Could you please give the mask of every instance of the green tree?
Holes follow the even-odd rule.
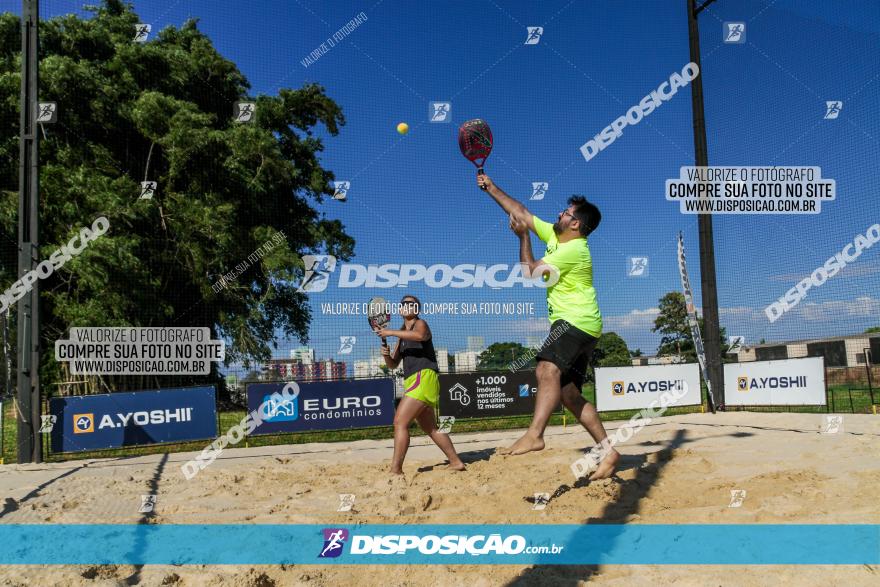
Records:
[[[505,370],[509,369],[511,364],[521,357],[533,354],[527,348],[520,344],[515,342],[506,342],[502,343],[493,343],[477,357],[477,371],[492,371]],[[535,360],[532,356],[520,369],[533,369],[535,366]]]
[[[880,326],[874,326],[876,327],[871,327],[865,330],[863,334],[880,333]]]
[[[690,330],[687,320],[687,313],[684,295],[678,292],[669,292],[660,299],[659,306],[659,312],[654,322],[653,332],[660,332],[662,336],[657,352],[661,356],[682,354],[689,344],[692,351],[693,347]]]
[[[241,381],[242,384],[253,383],[262,381],[263,378],[261,372],[256,370],[250,370]]]
[[[657,351],[658,356],[678,355],[682,356],[685,362],[696,362],[696,353],[690,328],[687,318],[687,310],[684,295],[679,292],[669,292],[662,297],[659,302],[659,313],[652,328],[652,332],[659,332],[663,335]],[[722,357],[728,350],[726,328],[720,327],[720,340]],[[698,317],[698,323],[701,333],[705,332],[703,317]]]
[[[620,336],[613,332],[608,332],[601,334],[594,351],[592,363],[594,366],[603,367],[628,366],[632,366],[631,355],[625,342]]]
[[[607,332],[601,334],[594,350],[585,374],[585,383],[595,383],[595,367],[632,366],[631,353],[622,337],[613,332]]]
[[[277,96],[249,96],[249,83],[233,63],[221,56],[191,18],[181,28],[167,27],[148,43],[132,43],[134,27],[141,19],[121,0],[104,0],[88,21],[71,14],[40,22],[40,99],[58,103],[58,124],[47,125],[47,137],[41,140],[41,257],[45,258],[103,214],[111,229],[41,284],[43,385],[59,376],[53,341],[66,336],[71,326],[209,326],[214,336],[227,339],[226,361],[248,365],[269,360],[276,336],[306,339],[311,317],[306,295],[296,290],[303,273],[302,254],[327,253],[343,260],[352,257],[354,244],[339,221],[326,218],[312,207],[331,194],[332,173],[322,167],[318,158],[325,142],[314,134],[320,125],[333,137],[345,122],[340,107],[316,85],[280,90]],[[18,212],[18,135],[21,49],[19,16],[0,14],[0,154],[0,229],[8,242],[16,241]],[[17,253],[13,247],[0,247],[0,278],[8,285],[16,279]],[[256,113],[253,123],[235,123],[232,114],[235,101],[255,101]],[[136,389],[149,383],[140,377],[104,377],[111,389]],[[211,285],[247,260],[246,270],[216,292]],[[159,183],[153,200],[139,200],[140,184],[145,178]],[[204,377],[163,377],[163,386],[206,382]],[[249,256],[281,232],[284,238],[259,258]],[[215,365],[212,381],[222,382]]]

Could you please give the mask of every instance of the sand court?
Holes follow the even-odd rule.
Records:
[[[570,469],[589,439],[579,426],[549,428],[545,451],[519,456],[494,455],[494,448],[507,445],[521,433],[516,430],[452,435],[468,471],[461,473],[447,471],[440,451],[425,437],[415,437],[405,464],[405,479],[392,479],[387,473],[391,440],[227,449],[212,465],[188,481],[179,469],[194,453],[170,454],[37,465],[11,465],[0,468],[0,488],[4,497],[2,523],[70,524],[305,524],[350,525],[359,523],[448,524],[880,524],[877,487],[880,482],[880,418],[869,415],[845,415],[842,429],[835,434],[821,433],[825,415],[738,412],[673,416],[656,419],[619,448],[624,458],[616,477],[598,482],[577,481]],[[636,577],[663,584],[765,585],[770,573],[803,584],[877,584],[880,569],[867,566],[822,567],[610,566],[464,566],[420,565],[403,567],[313,566],[115,566],[4,567],[1,584],[162,585],[333,585],[357,583],[363,585],[456,585],[621,584]],[[142,495],[156,495],[154,511],[141,513]],[[543,509],[535,509],[535,494],[550,494]],[[626,421],[607,423],[610,435]]]

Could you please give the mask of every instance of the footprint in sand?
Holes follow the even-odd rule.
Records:
[[[440,503],[440,499],[436,499],[430,494],[425,493],[420,499],[421,511],[438,510]]]

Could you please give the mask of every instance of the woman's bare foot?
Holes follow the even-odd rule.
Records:
[[[465,471],[466,467],[464,463],[460,460],[455,463],[451,463],[447,466],[447,470],[460,471]]]
[[[505,448],[497,449],[496,452],[503,455],[519,455],[534,451],[539,451],[544,449],[545,445],[543,439],[532,436],[527,432],[511,446]]]
[[[589,477],[590,481],[603,479],[611,477],[615,471],[618,462],[620,458],[620,454],[616,450],[612,449],[599,464],[597,470]]]

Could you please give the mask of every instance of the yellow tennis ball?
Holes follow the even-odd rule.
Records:
[[[404,135],[408,133],[409,127],[407,123],[403,122],[402,122],[397,125],[397,132],[402,135]]]

